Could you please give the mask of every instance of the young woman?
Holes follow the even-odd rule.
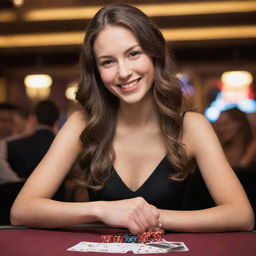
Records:
[[[77,93],[77,98],[83,109],[74,113],[59,132],[49,151],[28,180],[18,196],[12,208],[11,215],[12,224],[46,228],[58,227],[100,221],[114,227],[123,227],[135,234],[161,227],[166,230],[200,232],[241,230],[251,230],[255,224],[252,210],[244,191],[227,161],[215,134],[207,121],[202,115],[191,112],[184,113],[182,106],[182,93],[178,79],[164,39],[159,30],[146,15],[136,8],[121,4],[114,4],[101,9],[92,20],[88,27],[81,55],[82,67],[81,81]],[[194,211],[183,211],[179,209],[180,194],[184,180],[191,170],[189,163],[193,158],[197,161],[206,184],[217,206],[210,209]],[[51,199],[74,163],[78,158],[89,193],[88,202],[58,202]]]
[[[215,127],[218,135],[219,135],[222,146],[227,159],[233,168],[256,167],[256,139],[254,139],[253,133],[248,119],[245,113],[241,111],[237,108],[231,108],[231,109],[221,112],[220,116],[216,122]]]

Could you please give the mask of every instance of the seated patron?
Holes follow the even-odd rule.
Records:
[[[26,178],[30,175],[33,170],[43,157],[49,148],[55,136],[55,133],[58,122],[59,116],[59,110],[53,102],[49,100],[45,100],[38,103],[35,107],[30,116],[28,121],[31,130],[35,130],[31,134],[2,142],[1,149],[1,161],[7,161],[11,169],[16,172],[19,177]]]
[[[15,117],[16,107],[13,105],[9,103],[0,103],[0,140],[4,138],[6,138],[14,134],[15,130]]]
[[[241,111],[237,108],[231,108],[231,109],[221,112],[220,116],[214,125],[218,134],[225,154],[230,164],[234,168],[256,168],[256,140],[253,135],[252,129],[245,113]]]

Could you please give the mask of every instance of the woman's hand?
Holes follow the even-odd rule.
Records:
[[[146,231],[151,231],[157,229],[159,226],[159,213],[156,207],[149,204],[141,197],[138,197],[130,199],[115,201],[107,201],[102,202],[102,206],[99,215],[100,220],[106,224],[110,226],[117,227],[124,227],[128,229],[132,234],[142,233]]]

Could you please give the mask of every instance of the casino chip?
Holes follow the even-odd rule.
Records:
[[[112,235],[102,235],[101,238],[102,242],[105,243],[145,243],[162,241],[163,240],[164,230],[158,230],[160,231],[146,232],[142,233],[144,234],[133,235],[129,233],[116,233]]]

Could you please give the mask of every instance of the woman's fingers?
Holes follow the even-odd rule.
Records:
[[[158,209],[154,206],[153,205],[149,205],[151,208],[153,213],[156,220],[155,224],[154,222],[151,229],[147,231],[160,231],[158,230],[162,229],[162,224],[160,220],[160,213]]]
[[[145,226],[145,231],[149,231],[153,229],[156,225],[158,221],[158,215],[155,214],[154,209],[152,209],[152,207],[148,204],[147,203],[144,207],[144,211],[142,212],[144,215],[146,225]]]
[[[129,222],[129,226],[128,224],[127,227],[130,233],[134,235],[138,234],[139,232],[140,234],[142,229],[138,223],[138,221],[133,220]]]
[[[103,204],[100,213],[100,217],[101,221],[102,221],[108,225],[118,227],[124,227],[128,229],[133,234],[144,233],[142,232],[154,230],[159,224],[159,214],[158,209],[153,206],[149,204],[141,197],[117,201],[107,202],[103,202]]]
[[[139,228],[139,231],[136,233],[142,233],[146,231],[150,231],[155,229],[159,222],[159,214],[157,208],[153,207],[149,204],[142,198],[135,198],[137,199],[133,202],[134,204],[134,220]]]
[[[127,211],[127,224],[128,228],[132,234],[143,233],[146,229],[148,225],[146,217],[144,217],[148,214],[145,211],[146,202],[145,201],[143,198],[136,198],[132,200],[132,204],[129,214]]]

